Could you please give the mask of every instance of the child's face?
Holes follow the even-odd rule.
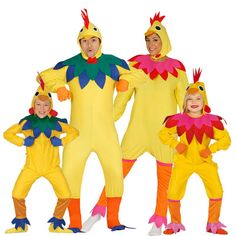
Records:
[[[43,101],[39,99],[36,99],[34,109],[35,107],[35,113],[39,118],[43,118],[47,116],[49,114],[50,110],[50,101],[48,100]]]
[[[189,94],[187,98],[187,109],[190,114],[195,115],[201,115],[202,113],[204,103],[203,102],[203,98],[200,93],[197,93],[193,94]]]
[[[162,42],[160,38],[157,34],[154,33],[154,34],[149,35],[145,37],[146,45],[148,51],[151,56],[155,56],[159,54],[162,48]]]
[[[80,41],[81,47],[83,51],[87,57],[94,57],[96,54],[100,46],[100,42],[99,38],[95,37],[90,37],[92,38],[82,38]]]

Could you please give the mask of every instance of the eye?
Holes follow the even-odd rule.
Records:
[[[204,88],[202,86],[198,86],[198,88],[202,91],[204,91]]]
[[[158,30],[160,30],[162,29],[158,26],[154,27]]]
[[[39,92],[37,92],[36,91],[35,96],[38,96],[39,94]]]
[[[83,27],[80,31],[81,33],[83,31]]]
[[[186,89],[186,92],[189,88],[189,85]]]
[[[96,27],[92,28],[96,31],[98,31],[98,29]]]
[[[48,93],[48,96],[51,97],[51,95],[52,94]]]

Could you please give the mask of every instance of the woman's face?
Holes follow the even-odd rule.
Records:
[[[160,38],[157,34],[154,33],[145,37],[146,45],[148,51],[151,56],[155,56],[159,54],[162,48],[162,42]]]
[[[83,51],[87,57],[94,57],[96,54],[100,46],[100,42],[99,38],[95,37],[90,37],[92,38],[82,38],[80,41],[81,47]]]

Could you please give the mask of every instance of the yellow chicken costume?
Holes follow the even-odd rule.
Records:
[[[12,195],[15,209],[16,216],[12,222],[15,226],[15,227],[6,231],[6,233],[18,233],[27,231],[29,222],[26,216],[26,209],[25,200],[32,185],[38,178],[43,177],[49,181],[53,187],[58,198],[58,201],[52,218],[48,221],[50,224],[49,232],[67,233],[71,231],[62,228],[65,223],[63,216],[68,205],[71,194],[66,180],[60,167],[59,148],[58,146],[65,145],[77,137],[79,133],[76,129],[68,125],[66,120],[55,117],[56,113],[52,108],[52,103],[51,94],[44,90],[40,87],[35,94],[32,101],[32,106],[30,110],[31,115],[24,117],[19,123],[12,126],[4,132],[4,138],[10,142],[18,146],[26,145],[26,162],[15,184]],[[34,114],[34,108],[36,99],[39,99],[43,97],[50,101],[50,112],[48,116],[41,118]],[[66,136],[60,139],[60,134],[66,133]],[[18,134],[23,134],[25,138],[18,136]]]
[[[186,112],[167,117],[165,123],[165,127],[161,130],[160,135],[161,140],[170,147],[177,150],[174,159],[174,166],[168,191],[168,195],[169,207],[171,215],[171,222],[164,233],[169,234],[176,233],[186,228],[181,224],[180,201],[183,197],[185,192],[187,182],[190,176],[194,173],[198,174],[202,180],[206,189],[207,194],[209,198],[209,214],[207,226],[207,232],[219,234],[228,234],[222,227],[226,227],[219,221],[223,191],[218,173],[218,168],[216,163],[212,161],[212,154],[220,150],[226,150],[229,146],[231,141],[228,133],[221,121],[221,117],[206,113],[211,111],[208,105],[204,83],[198,81],[201,73],[200,69],[194,73],[194,83],[189,86],[187,90],[187,94],[201,93],[204,103],[203,115],[199,117],[192,117]],[[179,148],[183,143],[187,148],[183,153]],[[213,143],[209,143],[212,139],[217,140]],[[176,135],[180,136],[178,141]]]
[[[74,142],[70,144],[64,149],[63,162],[63,170],[69,185],[72,194],[72,198],[69,206],[70,224],[69,228],[74,232],[80,232],[82,227],[80,209],[80,196],[82,179],[86,162],[91,152],[95,152],[99,159],[104,173],[107,197],[108,197],[108,212],[107,219],[108,227],[114,230],[124,229],[126,226],[121,225],[118,218],[118,212],[123,190],[122,159],[122,153],[114,123],[113,110],[113,96],[115,85],[119,82],[122,75],[125,75],[124,80],[128,79],[131,85],[133,80],[131,81],[132,73],[125,61],[112,55],[101,54],[101,44],[94,58],[88,58],[81,48],[81,53],[65,61],[59,63],[54,67],[40,73],[47,87],[53,92],[57,92],[60,100],[70,98],[70,93],[72,97],[71,102],[71,117],[70,124],[80,130],[80,135]],[[88,39],[96,36],[102,44],[101,34],[98,28],[89,21],[88,15],[86,9],[81,13],[84,20],[84,26],[79,33],[77,41],[79,45],[82,38]],[[65,84],[69,84],[70,92],[65,88]]]
[[[152,217],[150,218],[149,223],[154,223],[157,228],[152,230],[160,232],[160,227],[167,222],[166,218],[167,210],[167,190],[170,177],[173,159],[173,150],[162,143],[157,134],[160,130],[165,117],[177,111],[177,106],[182,107],[184,95],[188,82],[183,64],[178,60],[167,57],[167,55],[171,49],[171,44],[165,28],[162,23],[163,17],[159,13],[149,20],[151,24],[144,36],[155,34],[159,35],[162,42],[162,47],[160,53],[154,57],[147,55],[138,55],[130,59],[130,67],[146,81],[142,86],[131,88],[127,91],[122,93],[118,93],[114,103],[114,108],[115,120],[119,119],[123,113],[128,102],[134,93],[134,102],[128,127],[122,142],[123,160],[123,173],[124,177],[128,174],[138,157],[147,152],[151,154],[157,161],[157,178],[159,183],[157,193],[156,208]],[[106,209],[105,189],[93,210],[92,215],[86,223],[84,227],[89,230],[91,226],[90,222],[93,216],[99,215],[104,216]]]

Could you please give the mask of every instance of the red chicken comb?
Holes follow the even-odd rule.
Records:
[[[164,16],[160,16],[160,12],[158,12],[158,15],[156,12],[153,18],[150,17],[150,21],[151,27],[155,21],[159,21],[161,24],[162,20],[166,17]]]
[[[43,77],[41,77],[39,72],[37,72],[38,74],[38,76],[41,88],[42,88],[43,91],[45,86],[43,79],[41,78]]]
[[[84,25],[88,30],[89,23],[89,19],[87,9],[83,9],[85,10],[81,10],[81,15],[84,21]]]
[[[193,79],[194,83],[198,82],[202,71],[199,67],[198,70],[196,69],[193,70]]]

